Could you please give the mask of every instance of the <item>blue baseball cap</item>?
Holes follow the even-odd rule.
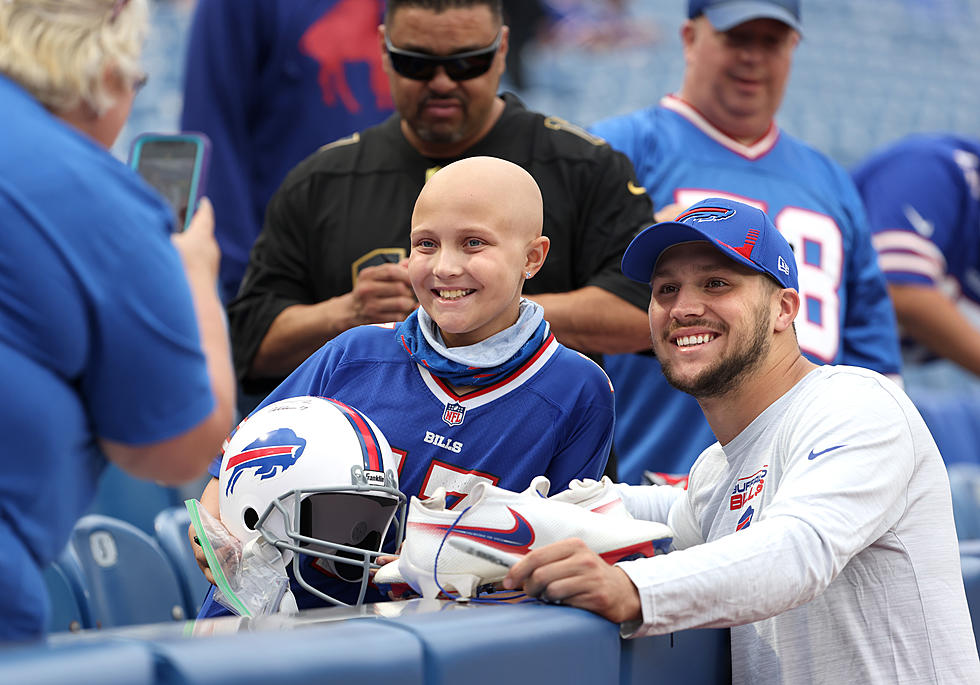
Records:
[[[707,240],[734,261],[773,278],[783,287],[799,291],[796,261],[791,247],[763,210],[736,201],[719,198],[708,198],[692,206],[673,220],[657,223],[641,231],[632,241],[626,250],[622,262],[622,272],[632,280],[649,284],[654,269],[664,251],[676,244]]]
[[[801,23],[800,0],[688,0],[688,18],[694,18],[703,14],[717,31],[727,31],[742,23],[756,19],[768,18],[783,22],[798,32],[802,33]]]

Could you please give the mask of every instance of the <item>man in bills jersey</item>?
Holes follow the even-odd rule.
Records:
[[[846,172],[824,155],[780,130],[773,121],[787,85],[793,53],[800,39],[800,1],[689,0],[689,18],[681,29],[686,66],[680,91],[649,108],[597,123],[592,130],[632,159],[638,178],[651,196],[661,221],[709,195],[734,199],[765,210],[793,247],[799,271],[801,314],[796,323],[803,354],[816,363],[850,364],[897,376],[900,366],[895,319],[869,237],[861,202]],[[702,449],[714,439],[694,400],[667,386],[655,358],[641,354],[606,356],[606,368],[617,390],[616,442],[621,480],[639,484],[645,470],[684,475]]]
[[[793,324],[802,315],[799,273],[792,249],[768,217],[755,207],[722,198],[711,198],[692,206],[674,221],[657,224],[637,236],[624,254],[623,272],[652,286],[649,318],[654,350],[671,385],[696,399],[716,437],[691,469],[688,490],[667,486],[618,486],[627,508],[634,517],[667,523],[674,533],[675,552],[609,566],[580,540],[569,539],[533,550],[511,568],[503,586],[589,610],[622,624],[623,636],[644,636],[702,627],[731,627],[732,682],[736,685],[855,682],[871,684],[980,682],[980,666],[962,579],[945,464],[924,421],[903,391],[880,373],[851,366],[816,365],[802,355]],[[652,415],[661,409],[651,402],[645,410]]]
[[[980,139],[948,134],[912,135],[875,152],[853,170],[853,177],[866,207],[875,245],[902,331],[905,362],[920,363],[939,356],[948,359],[980,378]]]
[[[524,283],[537,275],[550,248],[549,239],[542,235],[543,207],[539,187],[525,169],[497,157],[470,157],[448,165],[434,175],[421,191],[412,216],[411,250],[406,269],[421,307],[403,322],[357,326],[329,341],[287,378],[258,408],[287,397],[310,395],[334,398],[361,410],[380,427],[397,459],[401,492],[424,499],[444,487],[449,507],[456,509],[478,482],[518,491],[525,489],[536,475],[547,475],[555,493],[566,488],[571,479],[600,478],[608,457],[613,427],[613,390],[603,371],[592,361],[558,343],[537,304],[521,297]],[[201,503],[216,516],[219,495],[216,476],[202,494]],[[314,606],[321,600],[294,586],[299,608]],[[343,595],[340,579],[320,574],[333,596]],[[208,601],[201,616],[220,615],[224,608]],[[212,476],[218,474],[220,459],[211,466]],[[386,599],[374,591],[368,601]]]

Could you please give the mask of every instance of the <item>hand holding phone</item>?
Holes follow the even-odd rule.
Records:
[[[206,135],[196,132],[182,132],[174,134],[144,133],[137,137],[133,144],[130,157],[130,166],[161,194],[174,211],[178,232],[187,228],[205,188],[210,152],[210,141]]]

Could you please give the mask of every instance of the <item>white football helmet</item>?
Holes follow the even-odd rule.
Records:
[[[310,555],[317,566],[344,581],[361,584],[356,604],[362,604],[369,581],[369,570],[379,553],[393,519],[397,521],[395,545],[401,545],[406,497],[398,489],[396,464],[386,439],[376,425],[357,410],[333,399],[307,396],[286,399],[267,405],[247,418],[237,428],[224,449],[219,479],[221,521],[244,544],[260,536],[280,550],[287,565],[293,561],[293,576],[302,587],[332,604],[346,604],[311,586],[301,574],[300,555]]]

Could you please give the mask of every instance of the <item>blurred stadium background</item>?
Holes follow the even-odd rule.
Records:
[[[875,148],[911,132],[944,130],[980,136],[980,0],[805,0],[803,4],[804,38],[798,50],[785,102],[778,118],[780,125],[849,167]],[[526,87],[517,91],[530,107],[587,126],[601,118],[646,106],[679,87],[683,61],[678,30],[686,14],[687,0],[549,0],[556,18],[547,41],[529,44],[524,53]],[[186,38],[195,0],[152,0],[153,30],[145,50],[145,67],[152,76],[114,150],[124,159],[134,136],[141,131],[175,131],[179,119]],[[610,8],[617,4],[623,5],[618,13]]]

